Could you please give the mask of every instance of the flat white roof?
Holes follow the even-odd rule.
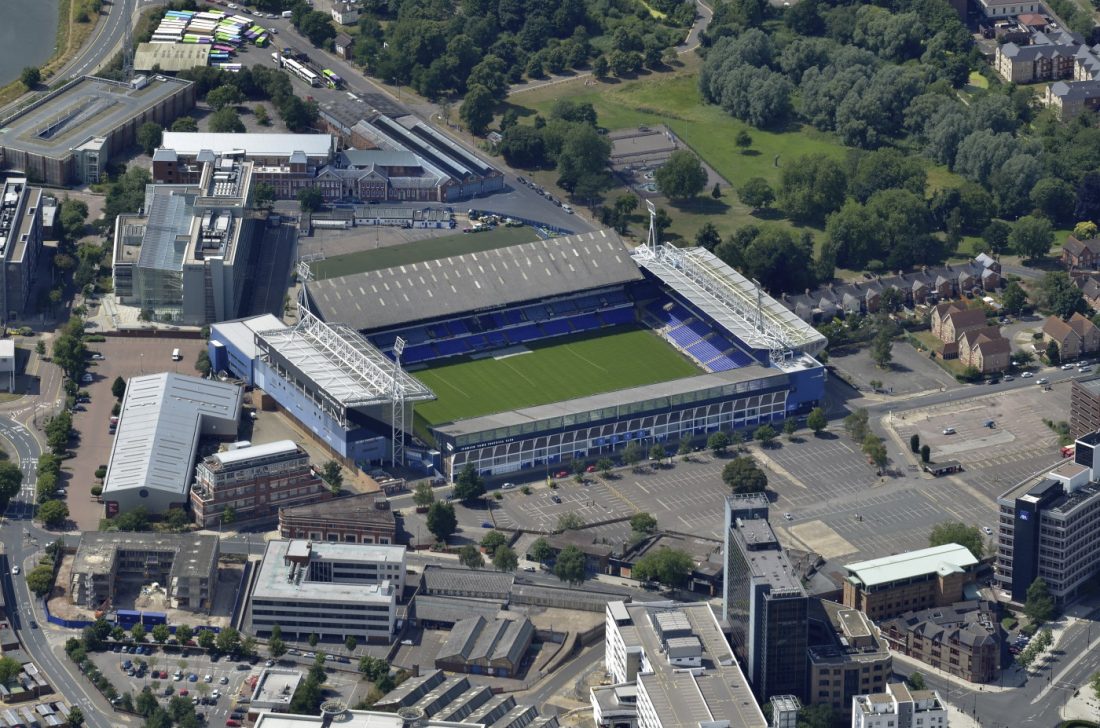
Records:
[[[214,324],[211,327],[211,340],[232,346],[251,359],[256,358],[255,333],[261,331],[270,331],[285,326],[281,320],[271,314],[264,314],[259,316]]]
[[[145,488],[185,496],[193,476],[194,459],[205,418],[213,418],[228,422],[238,420],[243,394],[239,385],[172,373],[162,373],[129,379],[119,416],[119,422],[113,444],[103,491],[104,496],[117,491]]]
[[[15,344],[14,339],[6,338],[4,339],[0,339],[0,358],[13,358],[15,355]]]
[[[963,571],[967,567],[975,565],[979,562],[967,548],[958,544],[945,544],[940,546],[908,552],[850,564],[845,566],[850,576],[854,576],[866,587],[895,582],[935,573],[942,576]]]
[[[279,454],[297,451],[297,444],[290,440],[282,440],[270,443],[216,453],[210,457],[215,459],[223,465]]]
[[[333,137],[328,134],[283,134],[249,133],[175,132],[164,131],[161,148],[171,149],[184,156],[192,156],[203,150],[209,150],[218,155],[234,151],[243,151],[247,156],[290,157],[295,151],[300,151],[311,157],[328,156],[333,149]]]

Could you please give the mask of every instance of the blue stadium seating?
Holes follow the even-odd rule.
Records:
[[[695,319],[684,325],[692,331],[698,334],[701,339],[712,333],[713,329],[706,323],[699,319]]]
[[[739,350],[736,349],[727,356],[739,367],[746,366],[755,363],[755,360],[747,354]]]
[[[451,339],[449,340],[436,341],[435,345],[436,349],[441,356],[454,356],[468,353],[471,349],[469,339]]]
[[[703,340],[686,348],[687,352],[702,364],[722,355],[720,351],[715,348],[710,342]]]
[[[459,336],[469,333],[469,329],[465,321],[461,319],[449,322],[449,328],[452,334],[452,335]]]
[[[706,364],[706,367],[712,372],[719,372],[739,368],[737,364],[727,357],[722,356]]]
[[[551,317],[545,306],[538,305],[540,306],[531,306],[523,309],[528,321],[532,322],[545,320]]]
[[[491,331],[486,334],[486,339],[489,346],[494,348],[508,345],[507,337],[503,331]]]
[[[501,314],[506,323],[512,325],[520,324],[524,322],[523,313],[519,310],[507,310]]]
[[[572,332],[568,320],[562,319],[555,319],[543,322],[540,326],[541,330],[545,336],[553,336],[565,334]]]
[[[569,320],[575,331],[586,331],[596,329],[602,325],[600,319],[597,314],[591,313],[573,317]]]
[[[576,303],[571,300],[554,301],[551,305],[554,312],[559,315],[576,311],[577,307]]]
[[[675,343],[682,348],[687,348],[698,342],[700,338],[697,333],[681,326],[671,329],[668,333],[668,337]]]
[[[380,349],[391,349],[396,339],[396,334],[391,332],[382,334],[371,337],[371,341]]]
[[[607,325],[620,325],[634,322],[634,311],[632,307],[624,307],[603,311],[599,315],[603,322]]]
[[[504,330],[508,340],[514,343],[522,343],[526,341],[533,340],[541,337],[541,331],[537,325],[528,324],[517,328]]]

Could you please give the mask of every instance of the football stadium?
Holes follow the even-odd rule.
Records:
[[[356,330],[373,348],[395,359],[395,342],[404,340],[401,366],[433,396],[416,397],[411,418],[402,414],[410,452],[438,452],[433,464],[450,478],[471,462],[484,476],[500,476],[527,469],[571,468],[573,460],[590,461],[610,455],[632,441],[675,449],[683,438],[700,439],[715,431],[753,428],[807,412],[824,399],[825,369],[814,357],[826,345],[826,338],[705,249],[679,249],[669,245],[643,246],[632,250],[611,229],[511,245],[306,282],[309,309],[322,320]],[[390,422],[378,421],[376,431],[400,431]]]

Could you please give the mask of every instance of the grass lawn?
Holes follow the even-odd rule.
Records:
[[[436,393],[438,400],[416,405],[416,416],[433,424],[559,401],[696,375],[701,371],[651,331],[627,327],[610,334],[596,334],[531,346],[532,352],[500,359],[467,359],[412,373]]]
[[[468,234],[461,232],[415,242],[335,256],[313,263],[311,267],[317,280],[405,265],[446,257],[485,251],[537,240],[538,236],[532,228],[499,226],[491,230]]]
[[[911,334],[926,350],[921,353],[927,356],[928,351],[937,351],[943,346],[943,342],[929,331],[918,331]],[[951,375],[955,376],[963,373],[966,368],[958,359],[945,360],[936,355],[933,360]]]

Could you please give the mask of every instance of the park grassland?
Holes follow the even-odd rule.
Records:
[[[464,359],[411,373],[435,392],[437,400],[416,405],[417,419],[433,424],[545,404],[622,389],[698,375],[700,370],[651,331],[628,327],[609,332],[530,345],[531,352],[505,358]]]

